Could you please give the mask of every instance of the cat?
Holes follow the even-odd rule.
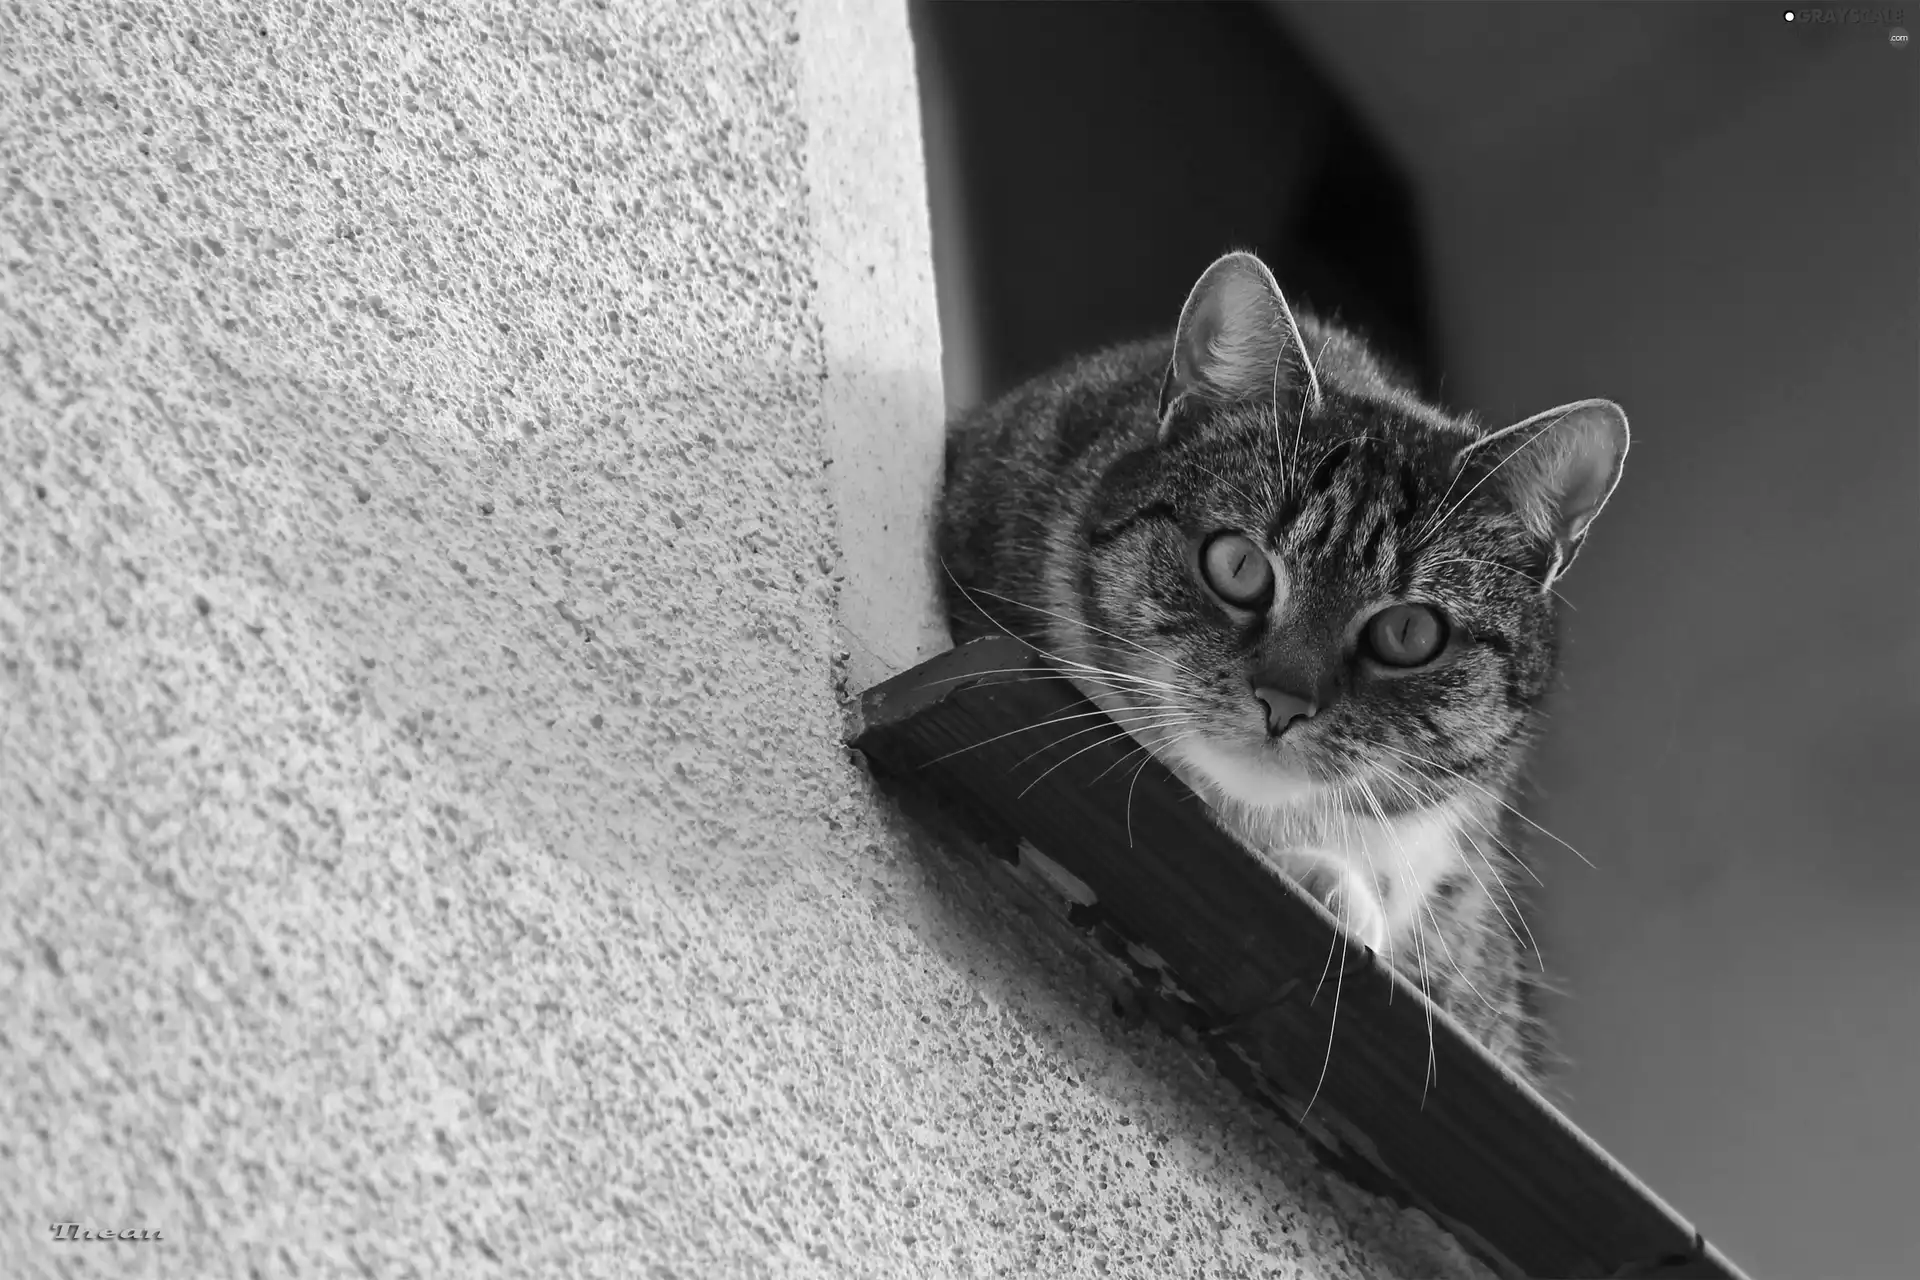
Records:
[[[1556,667],[1556,585],[1621,476],[1630,435],[1624,411],[1608,400],[1580,400],[1493,431],[1427,403],[1356,335],[1291,307],[1268,268],[1250,252],[1218,258],[1194,284],[1171,335],[1078,359],[952,421],[936,535],[955,642],[1005,632],[1030,643],[1199,796],[1225,831],[1329,909],[1350,936],[1399,967],[1507,1066],[1538,1084],[1552,1061],[1538,1006],[1543,971],[1521,910],[1518,780]]]

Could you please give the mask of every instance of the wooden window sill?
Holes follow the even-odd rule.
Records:
[[[1503,1276],[1740,1278],[1740,1272],[1651,1191],[1370,951],[1350,944],[1343,967],[1333,919],[1215,828],[1186,787],[1121,734],[1077,733],[1094,720],[1063,721],[1070,730],[1038,727],[1094,708],[1022,643],[993,637],[949,651],[864,693],[853,744],[898,794],[940,804],[991,857],[982,859],[1005,887],[1108,973],[1121,1000],[1208,1053],[1238,1086],[1302,1131],[1332,1167],[1362,1186],[1423,1209]],[[1332,1065],[1320,1079],[1332,1026],[1336,977],[1341,990]]]

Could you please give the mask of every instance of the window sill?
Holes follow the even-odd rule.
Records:
[[[1303,1132],[1332,1167],[1362,1186],[1425,1210],[1501,1275],[1580,1277],[1671,1276],[1739,1280],[1740,1272],[1638,1180],[1371,952],[1354,948],[1337,976],[1327,962],[1339,951],[1333,919],[1212,826],[1193,794],[1154,761],[1143,766],[1131,738],[1082,733],[1057,747],[1045,747],[1043,722],[1093,710],[1074,688],[1019,642],[994,637],[949,651],[864,693],[853,744],[902,795],[935,799],[995,857],[985,859],[1009,894],[1040,915],[1106,974],[1123,1009],[1139,1011],[1209,1054],[1238,1086]],[[1329,1041],[1336,977],[1341,990],[1331,1069],[1320,1079]]]

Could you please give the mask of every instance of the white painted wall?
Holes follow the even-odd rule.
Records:
[[[1452,1276],[1478,1273],[1430,1223],[1345,1188],[1160,1035],[1115,1027],[1071,967],[892,816],[843,752],[836,677],[861,685],[936,646],[923,545],[939,435],[938,359],[905,12],[886,0],[450,6],[27,5],[0,25],[0,923],[0,1274],[35,1277],[523,1273],[626,1276]],[[59,1221],[162,1232],[159,1242],[52,1241]]]

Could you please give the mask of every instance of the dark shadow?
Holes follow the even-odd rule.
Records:
[[[1425,267],[1412,188],[1396,164],[1266,11],[1255,5],[916,0],[911,9],[927,117],[942,124],[928,134],[933,224],[948,341],[972,350],[978,367],[959,379],[987,399],[1076,353],[1170,329],[1189,286],[1211,259],[1232,247],[1263,255],[1295,302],[1359,328],[1427,392],[1436,386]]]

